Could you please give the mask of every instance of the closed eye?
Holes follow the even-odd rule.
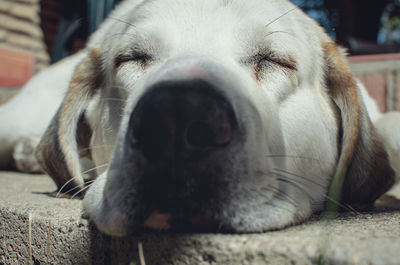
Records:
[[[122,54],[117,56],[114,61],[115,68],[118,68],[125,63],[131,61],[139,63],[142,67],[145,67],[152,59],[153,58],[149,55],[144,53],[134,53],[132,54]]]
[[[284,69],[285,70],[293,71],[297,71],[297,66],[296,62],[293,58],[289,57],[285,58],[272,54],[261,54],[261,53],[254,56],[253,59],[256,64],[256,70],[259,71],[263,70],[267,65],[274,64]]]

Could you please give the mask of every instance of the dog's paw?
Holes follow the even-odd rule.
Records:
[[[14,164],[17,170],[22,172],[31,173],[41,173],[43,172],[35,156],[35,149],[40,139],[30,138],[20,138],[17,142],[14,148],[13,154],[13,158]]]

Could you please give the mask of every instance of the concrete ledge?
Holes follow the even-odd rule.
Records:
[[[400,264],[400,202],[394,199],[384,202],[385,207],[377,208],[374,212],[355,214],[350,213],[342,214],[336,220],[328,222],[317,217],[307,223],[280,231],[258,234],[234,235],[147,234],[121,239],[108,237],[100,233],[80,217],[81,204],[79,200],[57,199],[45,195],[56,188],[48,177],[40,175],[26,175],[0,171],[0,264],[30,264],[30,256],[35,264],[141,264],[138,252],[138,242],[142,243],[146,264],[316,264]],[[391,203],[391,210],[387,207]]]

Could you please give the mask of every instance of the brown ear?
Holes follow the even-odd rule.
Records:
[[[100,63],[99,52],[97,48],[93,48],[89,53],[87,57],[76,67],[67,93],[64,100],[42,138],[36,150],[36,157],[42,167],[52,178],[55,182],[59,190],[63,192],[76,192],[76,187],[83,187],[84,183],[81,173],[81,169],[79,159],[88,148],[92,132],[85,118],[85,112],[90,101],[96,92],[97,88],[101,85]]]
[[[371,122],[361,98],[360,93],[352,73],[347,64],[344,53],[334,43],[326,43],[324,47],[326,66],[326,84],[329,92],[332,99],[339,109],[341,114],[342,130],[343,132],[341,150],[335,175],[333,177],[328,195],[339,200],[343,203],[348,204],[355,208],[363,208],[372,206],[375,200],[392,186],[394,182],[394,173],[389,163],[388,156]]]

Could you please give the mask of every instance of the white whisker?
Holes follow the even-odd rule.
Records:
[[[92,186],[90,185],[87,186],[82,188],[71,196],[71,199],[73,199],[82,192],[90,188]]]
[[[268,23],[265,27],[268,27],[283,17],[297,9],[299,8],[296,5],[295,7],[285,12],[279,16]]]
[[[105,164],[100,165],[87,170],[81,173],[82,174],[86,174],[93,171],[98,169],[101,168],[106,167],[110,164],[109,163],[105,163]]]
[[[56,198],[61,198],[59,197],[60,195],[62,190],[70,183],[75,179],[72,178],[69,180],[64,184],[63,183],[63,187],[62,185],[61,187],[58,191],[56,195]]]
[[[119,98],[104,98],[101,100],[106,101],[116,101],[126,103],[127,101],[128,100],[124,100]]]

